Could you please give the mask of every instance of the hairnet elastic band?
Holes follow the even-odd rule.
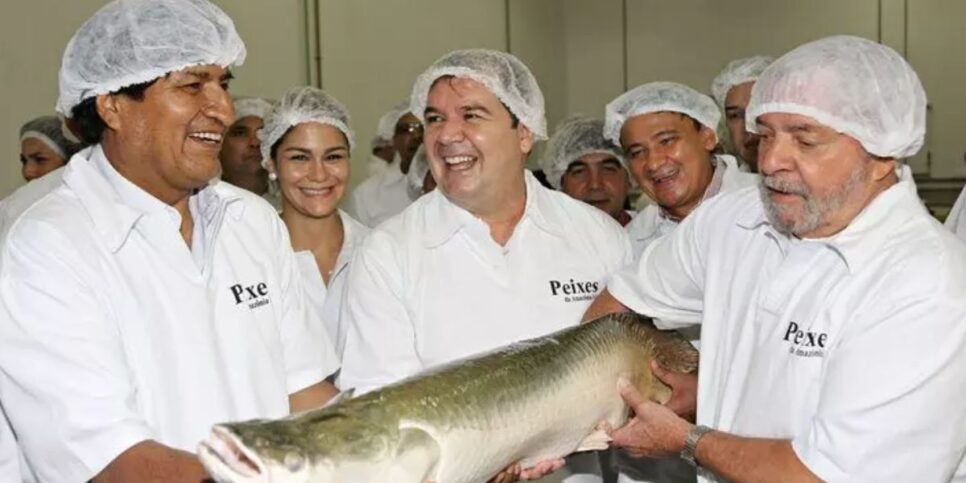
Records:
[[[58,154],[62,158],[67,159],[67,156],[64,150],[48,136],[46,134],[36,131],[25,131],[20,137],[21,144],[26,139],[37,139],[44,143],[49,148]]]

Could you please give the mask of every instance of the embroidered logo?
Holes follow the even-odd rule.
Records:
[[[593,281],[577,282],[573,279],[569,279],[568,283],[550,279],[549,283],[552,296],[556,297],[563,296],[565,302],[569,302],[590,301],[594,299],[599,289],[599,282]]]
[[[783,340],[790,343],[789,350],[790,354],[801,357],[824,357],[828,339],[828,334],[823,332],[819,332],[801,329],[798,323],[790,321],[783,338]]]
[[[268,289],[266,283],[262,282],[254,285],[246,286],[239,284],[232,285],[230,289],[236,303],[236,305],[247,304],[249,309],[253,309],[269,304],[270,300],[268,296]]]

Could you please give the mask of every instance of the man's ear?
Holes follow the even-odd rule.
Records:
[[[96,97],[96,106],[97,112],[107,127],[115,131],[119,130],[122,124],[120,112],[123,108],[123,100],[119,98],[122,96],[109,94],[107,95],[100,95]]]
[[[521,152],[529,154],[532,150],[535,142],[533,133],[528,127],[521,123],[518,126],[518,133],[520,145]]]
[[[718,137],[716,131],[705,126],[702,126],[699,135],[701,139],[703,147],[710,152],[714,151],[718,143]]]
[[[895,174],[897,166],[897,162],[895,158],[882,158],[871,156],[871,163],[870,172],[874,181],[881,181],[887,177]]]

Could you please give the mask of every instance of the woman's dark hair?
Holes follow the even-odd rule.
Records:
[[[77,133],[84,145],[92,145],[100,142],[106,125],[98,113],[96,103],[96,96],[84,100],[71,110],[71,117],[78,132]],[[147,89],[157,81],[156,79],[151,81],[125,87],[113,93],[115,95],[124,95],[137,101],[143,101]]]
[[[286,137],[296,126],[293,125],[288,128],[270,148],[270,159],[276,159],[277,155],[277,151],[280,145]]]

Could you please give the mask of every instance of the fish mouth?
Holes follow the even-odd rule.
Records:
[[[209,438],[199,444],[198,453],[200,459],[216,481],[223,482],[268,482],[269,478],[257,455],[248,450],[227,428],[215,425]]]

